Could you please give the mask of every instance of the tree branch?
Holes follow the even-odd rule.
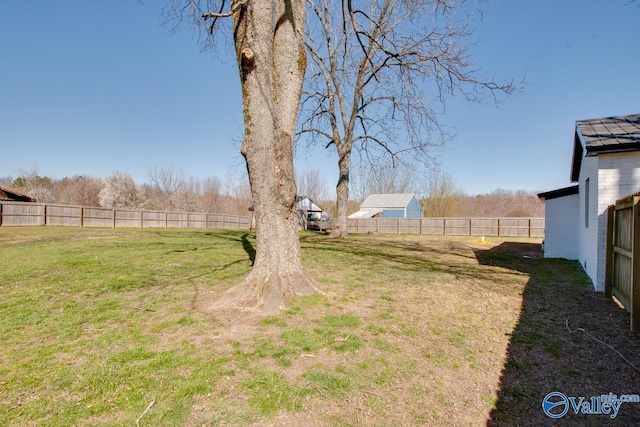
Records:
[[[232,5],[231,9],[227,12],[222,12],[226,3],[226,0],[223,0],[218,12],[207,12],[202,14],[202,17],[205,21],[209,19],[214,18],[214,23],[218,18],[222,18],[231,17],[235,13],[249,1],[247,0],[241,0],[236,2]],[[210,28],[213,29],[213,23]]]

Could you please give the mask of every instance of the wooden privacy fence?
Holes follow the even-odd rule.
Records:
[[[381,233],[437,235],[482,236],[544,237],[545,218],[398,218],[394,219],[376,218],[372,219],[348,219],[348,233]]]
[[[138,210],[131,210],[116,208],[87,207],[40,203],[0,202],[0,226],[26,226],[49,225],[54,226],[130,228],[198,228],[212,229],[216,228],[249,229],[249,217],[223,214],[183,212],[173,212]]]
[[[635,331],[640,330],[640,194],[633,194],[617,201],[615,205],[609,206],[607,213],[607,228],[605,274],[605,295],[610,298],[614,295],[631,314],[631,330]]]
[[[0,203],[0,226],[36,226],[41,225],[87,227],[105,227],[118,228],[122,227],[147,228],[217,228],[250,229],[250,218],[245,216],[205,213],[132,210],[117,208],[87,207],[40,203],[4,202]],[[544,233],[544,218],[411,218],[389,219],[349,219],[348,226],[348,233],[382,233],[438,235],[468,235],[542,237]]]

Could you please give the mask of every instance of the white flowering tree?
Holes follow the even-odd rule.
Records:
[[[109,175],[105,180],[104,188],[100,191],[99,196],[100,206],[107,207],[125,207],[134,208],[139,207],[141,200],[138,188],[134,180],[130,174],[117,171]]]

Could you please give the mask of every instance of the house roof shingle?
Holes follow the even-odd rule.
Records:
[[[586,149],[586,156],[596,156],[603,153],[611,153],[640,150],[640,114],[629,115],[583,120],[576,121],[574,140],[574,148],[571,171],[571,181],[574,182],[578,181],[583,154]]]
[[[636,150],[640,149],[640,114],[635,114],[631,115],[585,120],[576,121],[576,132],[582,140],[587,150],[587,155],[600,151],[615,151],[631,149]]]

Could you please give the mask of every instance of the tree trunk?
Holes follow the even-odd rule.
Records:
[[[297,0],[262,1],[248,0],[234,15],[234,38],[242,86],[245,135],[241,150],[246,160],[254,206],[256,225],[256,253],[253,269],[242,283],[226,292],[211,308],[218,308],[242,305],[258,305],[263,314],[274,314],[284,307],[284,302],[292,297],[317,292],[316,283],[304,271],[301,260],[296,209],[296,193],[293,163],[293,144],[306,61],[303,39],[303,31],[305,2]]]
[[[347,223],[348,217],[349,178],[350,164],[350,151],[345,150],[344,152],[339,152],[339,179],[336,187],[337,195],[337,213],[334,228],[331,234],[333,238],[344,238],[348,237]]]

